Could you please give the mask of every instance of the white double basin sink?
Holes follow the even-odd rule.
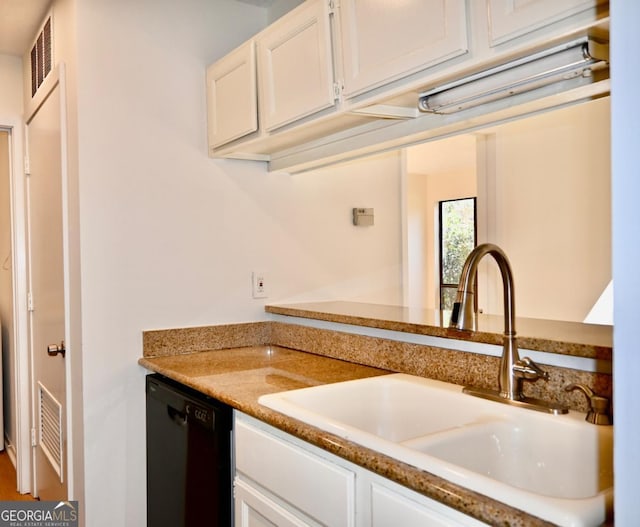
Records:
[[[485,400],[462,393],[460,386],[403,374],[392,374],[296,390],[262,396],[258,401],[263,405],[306,423],[446,479],[454,483],[559,525],[574,526],[600,525],[610,513],[613,500],[613,427],[593,425],[585,421],[584,414],[573,412],[563,415],[551,415]]]

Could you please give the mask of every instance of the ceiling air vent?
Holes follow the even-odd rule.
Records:
[[[51,17],[48,17],[31,51],[31,84],[32,98],[44,80],[52,68],[52,42]]]

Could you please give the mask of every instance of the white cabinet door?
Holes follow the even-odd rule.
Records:
[[[242,137],[258,130],[255,48],[253,41],[249,41],[209,67],[207,73],[208,126],[210,151],[221,145]]]
[[[305,525],[319,525],[353,527],[487,527],[483,523],[445,505],[337,457],[239,412],[235,412],[234,436],[236,476],[234,482],[236,527],[291,527]]]
[[[415,494],[415,500],[408,496],[413,492],[406,490],[400,491],[400,487],[392,484],[381,485],[373,483],[371,487],[371,527],[394,527],[398,526],[407,527],[480,527],[486,525],[470,517],[423,496]],[[399,490],[392,490],[392,485]]]
[[[342,36],[345,96],[353,95],[468,52],[467,38],[466,4],[463,0],[359,0],[340,0],[340,30]]]
[[[280,439],[237,418],[234,431],[236,474],[241,477],[246,476],[309,517],[324,525],[335,527],[352,527],[355,505],[355,473],[299,448],[291,442]]]
[[[308,525],[242,481],[236,478],[234,484],[235,516],[234,523],[236,527],[305,527]]]
[[[335,105],[333,65],[328,0],[309,0],[281,18],[261,33],[257,39],[258,63],[262,124],[267,132]]]
[[[597,4],[605,3],[604,0],[488,0],[488,16],[490,41],[491,45],[499,44],[543,27],[556,21],[564,19],[590,8],[595,8]]]

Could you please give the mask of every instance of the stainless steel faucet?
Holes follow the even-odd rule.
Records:
[[[478,264],[485,255],[491,254],[498,265],[502,276],[503,288],[505,326],[503,340],[503,350],[500,362],[498,381],[499,391],[468,387],[464,389],[465,393],[504,403],[556,414],[568,412],[566,408],[537,399],[525,397],[522,390],[522,380],[548,379],[548,374],[527,357],[521,359],[518,352],[515,327],[514,283],[512,270],[506,254],[497,245],[486,243],[478,246],[470,253],[463,266],[455,303],[454,304],[449,327],[463,331],[475,331],[477,320],[474,297],[475,285]]]

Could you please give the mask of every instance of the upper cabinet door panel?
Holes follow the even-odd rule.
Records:
[[[264,128],[269,131],[335,105],[333,66],[328,4],[327,0],[309,0],[274,23],[261,33],[257,41],[261,112]]]
[[[208,125],[210,150],[214,148],[258,130],[257,105],[257,93],[255,51],[254,41],[249,41],[209,67],[207,73]]]
[[[495,45],[502,43],[541,28],[547,25],[569,17],[587,9],[594,8],[599,4],[605,4],[607,0],[488,0],[488,8],[490,44]]]
[[[340,0],[340,22],[342,39],[345,95],[354,95],[462,54],[468,52],[465,0],[459,0],[354,0]]]

